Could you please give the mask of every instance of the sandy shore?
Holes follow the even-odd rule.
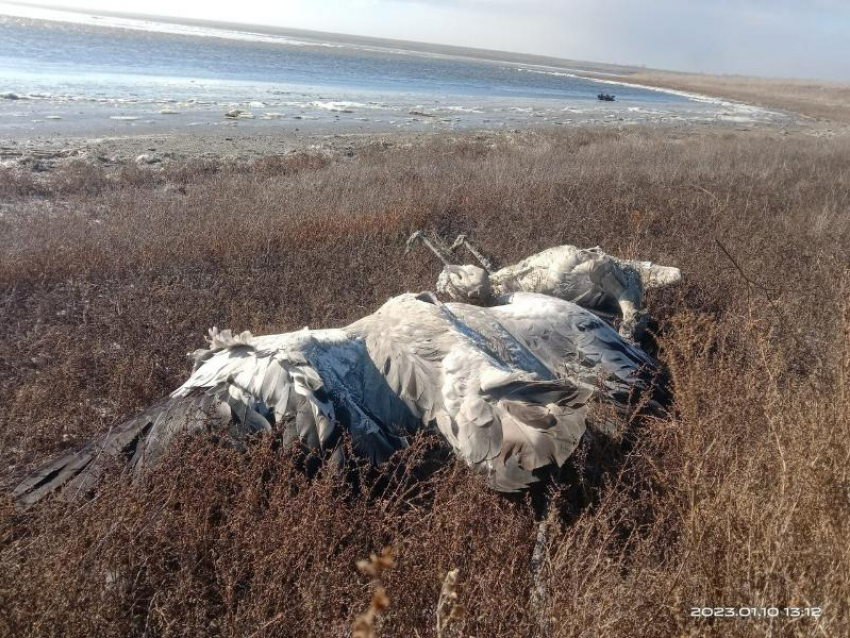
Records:
[[[133,163],[156,165],[184,159],[218,159],[246,161],[265,156],[307,151],[332,155],[352,152],[359,148],[377,143],[389,145],[414,145],[436,136],[481,136],[501,139],[541,135],[566,128],[551,123],[511,127],[469,129],[433,128],[421,130],[400,130],[396,128],[353,128],[341,126],[337,132],[320,127],[292,127],[266,126],[252,122],[247,127],[241,122],[230,127],[201,129],[176,126],[164,133],[142,129],[112,130],[99,135],[77,134],[67,129],[52,132],[48,126],[33,133],[0,136],[0,167],[44,171],[70,161],[87,161],[106,166]],[[785,113],[781,118],[769,121],[686,121],[646,122],[622,119],[574,124],[574,128],[586,127],[618,130],[646,126],[667,131],[671,134],[759,132],[778,136],[798,135],[815,136],[847,135],[850,127],[837,122],[815,121]]]

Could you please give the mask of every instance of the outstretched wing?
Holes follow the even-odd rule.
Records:
[[[62,457],[24,480],[14,492],[20,503],[27,505],[58,489],[68,496],[88,491],[109,461],[125,461],[136,473],[154,466],[180,433],[206,431],[239,445],[252,433],[279,429],[285,443],[299,440],[310,448],[337,453],[342,429],[350,431],[355,451],[377,463],[407,444],[407,433],[433,421],[462,458],[487,476],[494,488],[512,492],[537,480],[535,471],[548,465],[561,465],[577,446],[585,427],[587,402],[601,378],[606,398],[626,405],[633,389],[646,386],[645,369],[655,369],[651,360],[591,314],[570,303],[542,295],[516,293],[508,305],[485,309],[461,304],[430,303],[413,295],[403,295],[344,330],[309,331],[258,338],[213,331],[210,349],[197,352],[194,374],[168,398],[79,451]]]
[[[21,505],[28,506],[57,490],[70,499],[88,493],[93,487],[105,466],[116,461],[124,463],[135,472],[154,465],[177,434],[210,431],[222,437],[238,441],[267,424],[264,418],[246,405],[237,405],[224,383],[213,388],[192,390],[183,396],[164,400],[137,416],[109,430],[106,434],[77,451],[65,454],[29,476],[14,489],[13,496]]]
[[[16,487],[12,495],[25,507],[58,490],[68,499],[89,492],[106,466],[114,462],[123,462],[137,474],[157,465],[162,456],[179,435],[206,432],[240,447],[249,435],[277,428],[282,431],[284,442],[300,440],[309,447],[324,450],[332,449],[340,435],[333,407],[320,375],[303,354],[306,336],[297,343],[279,343],[277,348],[270,339],[230,338],[217,340],[219,333],[213,333],[212,349],[194,353],[199,364],[187,382],[168,397],[139,415],[117,426],[81,449],[63,456],[29,476]]]

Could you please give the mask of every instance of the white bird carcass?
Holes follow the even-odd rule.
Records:
[[[574,302],[606,319],[621,318],[620,334],[631,341],[638,337],[645,319],[644,298],[646,289],[658,288],[680,282],[683,276],[678,268],[660,266],[649,261],[624,260],[607,254],[599,247],[583,249],[570,245],[555,246],[530,256],[516,264],[495,271],[492,265],[462,234],[451,248],[464,244],[484,267],[469,265],[453,265],[438,245],[433,244],[420,232],[413,235],[408,241],[408,246],[416,239],[422,240],[445,264],[438,278],[436,290],[454,300],[486,305],[498,304],[502,296],[516,292],[535,292]]]
[[[652,360],[591,313],[568,301],[531,293],[511,294],[496,308],[438,301],[430,293],[394,297],[374,313],[340,330],[310,330],[261,337],[211,330],[210,348],[194,352],[194,372],[170,396],[81,449],[61,457],[21,482],[12,495],[25,507],[56,491],[68,496],[90,492],[106,463],[123,458],[135,474],[152,469],[179,434],[208,432],[241,446],[253,433],[274,432],[287,444],[297,441],[331,459],[341,460],[343,435],[349,434],[354,452],[379,464],[408,443],[410,435],[424,427],[435,426],[458,454],[500,491],[517,491],[537,480],[540,469],[563,464],[580,442],[595,398],[607,402],[624,414],[651,385],[656,368]]]

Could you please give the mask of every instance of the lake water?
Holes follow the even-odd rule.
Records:
[[[405,128],[416,130],[463,127],[496,128],[546,124],[551,126],[596,120],[626,122],[686,119],[753,119],[760,111],[715,100],[700,100],[673,93],[576,77],[572,69],[528,64],[453,54],[415,51],[410,48],[346,41],[328,36],[287,33],[282,30],[257,32],[240,26],[215,27],[98,16],[0,5],[0,18],[0,133],[43,132],[52,126],[64,132],[97,133],[132,130],[150,132],[198,127],[308,127],[330,131]],[[596,97],[599,92],[616,93],[616,103],[600,102]]]

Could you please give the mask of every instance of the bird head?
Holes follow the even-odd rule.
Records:
[[[471,265],[458,266],[454,265],[446,265],[439,276],[437,283],[437,291],[456,301],[466,301],[474,303],[488,303],[491,298],[489,275],[484,269]]]
[[[640,273],[643,284],[646,289],[655,288],[659,288],[680,283],[682,280],[682,273],[680,269],[673,267],[667,267],[658,265],[651,262],[638,262],[637,270]]]

